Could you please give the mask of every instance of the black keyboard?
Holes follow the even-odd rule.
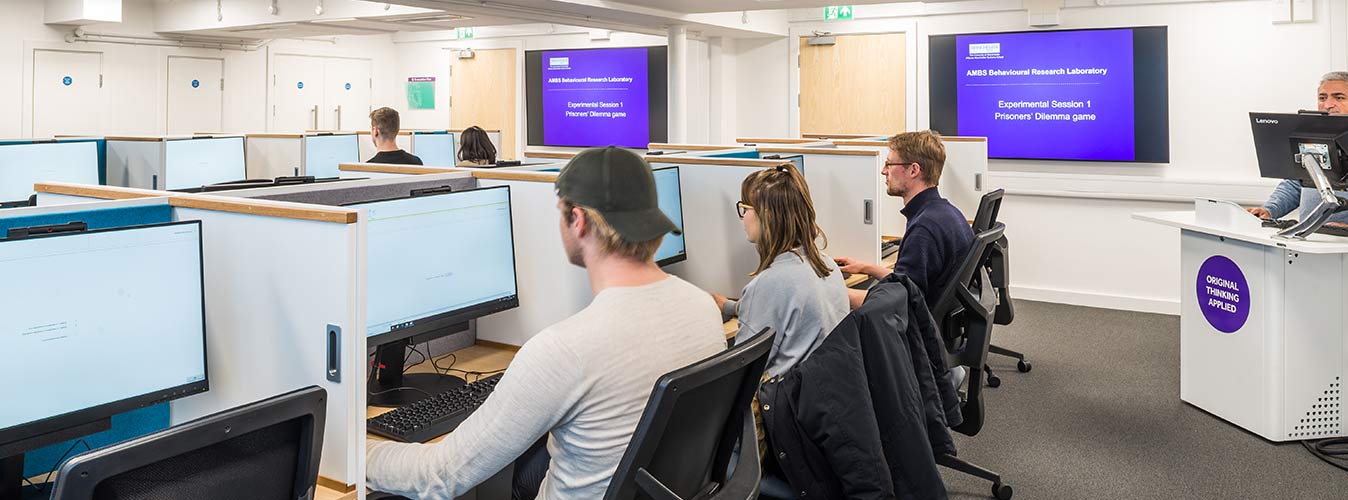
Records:
[[[496,374],[368,419],[366,431],[395,441],[423,443],[452,431],[479,407],[493,391],[503,374]]]

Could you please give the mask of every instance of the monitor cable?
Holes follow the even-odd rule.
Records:
[[[1348,471],[1348,438],[1332,438],[1315,441],[1311,440],[1306,440],[1302,441],[1303,446],[1312,454],[1318,458],[1344,471]]]

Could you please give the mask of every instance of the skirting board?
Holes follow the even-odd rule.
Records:
[[[1017,286],[1013,285],[1010,292],[1013,298],[1018,299],[1129,311],[1173,315],[1180,315],[1180,304],[1178,300],[1168,300],[1138,297],[1131,297],[1052,289]]]

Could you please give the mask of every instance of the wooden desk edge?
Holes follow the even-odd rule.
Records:
[[[57,194],[109,200],[115,200],[157,197],[169,197],[175,194],[171,193],[143,189],[108,186],[100,186],[52,182],[43,182],[34,185],[34,190],[39,193]]]
[[[688,165],[711,165],[734,166],[765,168],[777,166],[782,163],[782,160],[769,160],[734,158],[722,158],[694,157],[688,156],[684,157],[676,156],[670,157],[646,157],[649,163],[679,164]]]
[[[330,208],[314,206],[306,206],[283,202],[270,202],[266,200],[252,200],[188,194],[171,197],[170,204],[177,207],[189,208],[281,218],[343,224],[355,224],[358,219],[358,211],[352,209]]]
[[[740,137],[742,138],[737,138],[735,142],[740,143],[783,144],[801,144],[820,141],[816,139],[804,139],[782,138],[750,138]]]
[[[569,159],[575,156],[576,152],[550,151],[525,151],[523,154],[524,157],[531,158],[558,159]]]
[[[857,156],[878,156],[880,151],[874,150],[849,150],[829,148],[803,148],[781,147],[761,147],[757,149],[761,153],[811,154],[822,155]]]
[[[746,146],[734,145],[714,145],[692,144],[648,143],[648,150],[683,150],[710,151],[736,149],[742,149]]]
[[[517,171],[487,170],[472,170],[472,176],[478,179],[509,180],[539,182],[546,182],[551,183],[556,181],[559,173],[553,172]]]

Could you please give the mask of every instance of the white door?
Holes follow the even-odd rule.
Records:
[[[326,121],[325,129],[338,130],[368,130],[371,98],[371,73],[369,60],[357,59],[327,58],[325,65],[325,98],[322,122]]]
[[[299,133],[307,130],[323,128],[321,122],[324,87],[324,59],[317,57],[290,55],[278,55],[274,58],[273,91],[273,110],[271,131],[281,133]]]
[[[223,108],[223,59],[170,56],[168,60],[167,83],[167,133],[171,135],[181,135],[202,132],[218,132],[223,130],[222,112]]]
[[[103,133],[103,114],[104,104],[101,77],[102,53],[49,50],[34,50],[33,61],[32,131],[32,137],[47,137],[60,134],[75,135],[94,135]]]

